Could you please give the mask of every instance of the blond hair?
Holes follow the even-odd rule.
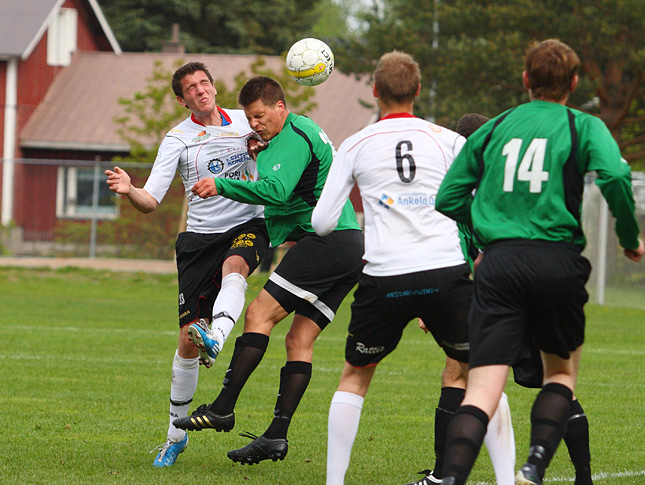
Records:
[[[386,104],[412,102],[417,94],[421,76],[419,67],[417,63],[409,54],[398,51],[393,51],[383,55],[379,60],[373,75],[374,81],[379,98]]]

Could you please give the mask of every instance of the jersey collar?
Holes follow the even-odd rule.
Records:
[[[217,108],[222,118],[222,125],[220,126],[226,126],[230,124],[231,124],[231,118],[222,108],[218,107]],[[194,114],[191,113],[191,120],[195,123],[202,126],[206,126],[195,118]]]
[[[410,113],[404,112],[400,112],[402,113],[392,113],[381,118],[378,120],[380,121],[388,119],[401,118],[413,118],[417,117]]]

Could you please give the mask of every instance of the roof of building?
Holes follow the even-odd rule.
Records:
[[[74,55],[71,65],[58,75],[40,106],[35,110],[20,135],[20,144],[24,148],[117,151],[128,151],[129,147],[118,133],[119,126],[114,120],[125,114],[123,105],[117,101],[121,98],[131,99],[135,92],[143,92],[158,60],[165,69],[173,70],[177,62],[200,61],[207,65],[216,83],[222,82],[232,90],[235,78],[239,73],[249,72],[249,67],[258,57],[247,55],[144,53],[124,53],[118,56],[107,52],[79,52]],[[315,88],[314,101],[318,106],[306,114],[318,123],[337,146],[347,137],[373,121],[375,109],[365,105],[375,105],[370,86],[363,80],[335,71],[328,80]],[[266,66],[276,71],[283,67],[283,58],[275,56],[265,56]],[[146,144],[153,140],[141,140]]]
[[[65,0],[0,0],[0,57],[19,57],[26,59],[45,33],[55,15]],[[121,53],[121,49],[102,12],[96,0],[77,0],[88,4],[90,9],[115,53]]]

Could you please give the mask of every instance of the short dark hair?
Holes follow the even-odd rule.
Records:
[[[255,76],[247,81],[240,91],[238,98],[238,102],[243,108],[248,106],[258,100],[261,100],[263,104],[272,106],[281,100],[285,106],[287,105],[284,91],[279,82],[267,76]]]
[[[462,116],[458,121],[456,127],[456,132],[463,136],[463,137],[467,138],[479,128],[489,120],[489,118],[483,115],[476,113],[469,113]]]
[[[579,57],[571,47],[556,39],[549,39],[544,41],[530,45],[525,55],[525,69],[528,75],[529,87],[534,98],[552,100],[557,101],[563,99],[570,93],[572,80],[578,72],[580,65]]]
[[[183,98],[183,92],[181,84],[181,81],[186,75],[193,74],[198,71],[203,71],[206,75],[211,83],[214,84],[213,79],[206,65],[200,62],[189,62],[176,70],[172,77],[171,86],[176,96]]]
[[[378,96],[385,103],[408,103],[413,101],[417,93],[421,78],[420,70],[418,64],[409,54],[395,50],[381,56],[375,69],[373,76]]]

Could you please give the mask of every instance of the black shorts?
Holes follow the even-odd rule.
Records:
[[[288,313],[292,312],[310,318],[323,329],[334,317],[336,311],[345,297],[355,286],[361,273],[363,265],[364,243],[363,233],[358,230],[337,230],[323,237],[310,233],[303,235],[287,252],[269,278],[264,288]]]
[[[417,317],[421,318],[439,345],[448,356],[461,362],[468,362],[468,315],[472,297],[472,282],[469,277],[470,268],[467,263],[457,266],[395,276],[377,277],[362,274],[351,308],[352,314],[349,326],[345,353],[347,362],[354,367],[363,367],[376,364],[396,348],[402,336],[403,330],[411,320]]]
[[[249,267],[249,275],[258,266],[266,251],[269,239],[263,218],[257,218],[237,226],[222,234],[203,234],[191,232],[179,233],[175,246],[178,272],[179,306],[179,326],[183,327],[199,318],[211,318],[212,308],[221,286],[221,272],[223,263],[228,257],[236,255],[242,257]]]
[[[589,297],[585,287],[590,271],[590,263],[580,253],[579,248],[571,244],[542,241],[517,240],[497,243],[487,249],[475,275],[474,297],[470,315],[470,335],[471,351],[469,364],[471,368],[486,365],[512,365],[519,359],[528,334],[533,340],[538,349],[565,359],[584,342],[584,329],[585,325],[584,306]]]
[[[522,345],[515,362],[512,366],[514,378],[515,382],[523,387],[532,388],[541,388],[543,381],[543,367],[540,352],[537,346],[533,341],[531,335],[527,334],[525,340]]]

